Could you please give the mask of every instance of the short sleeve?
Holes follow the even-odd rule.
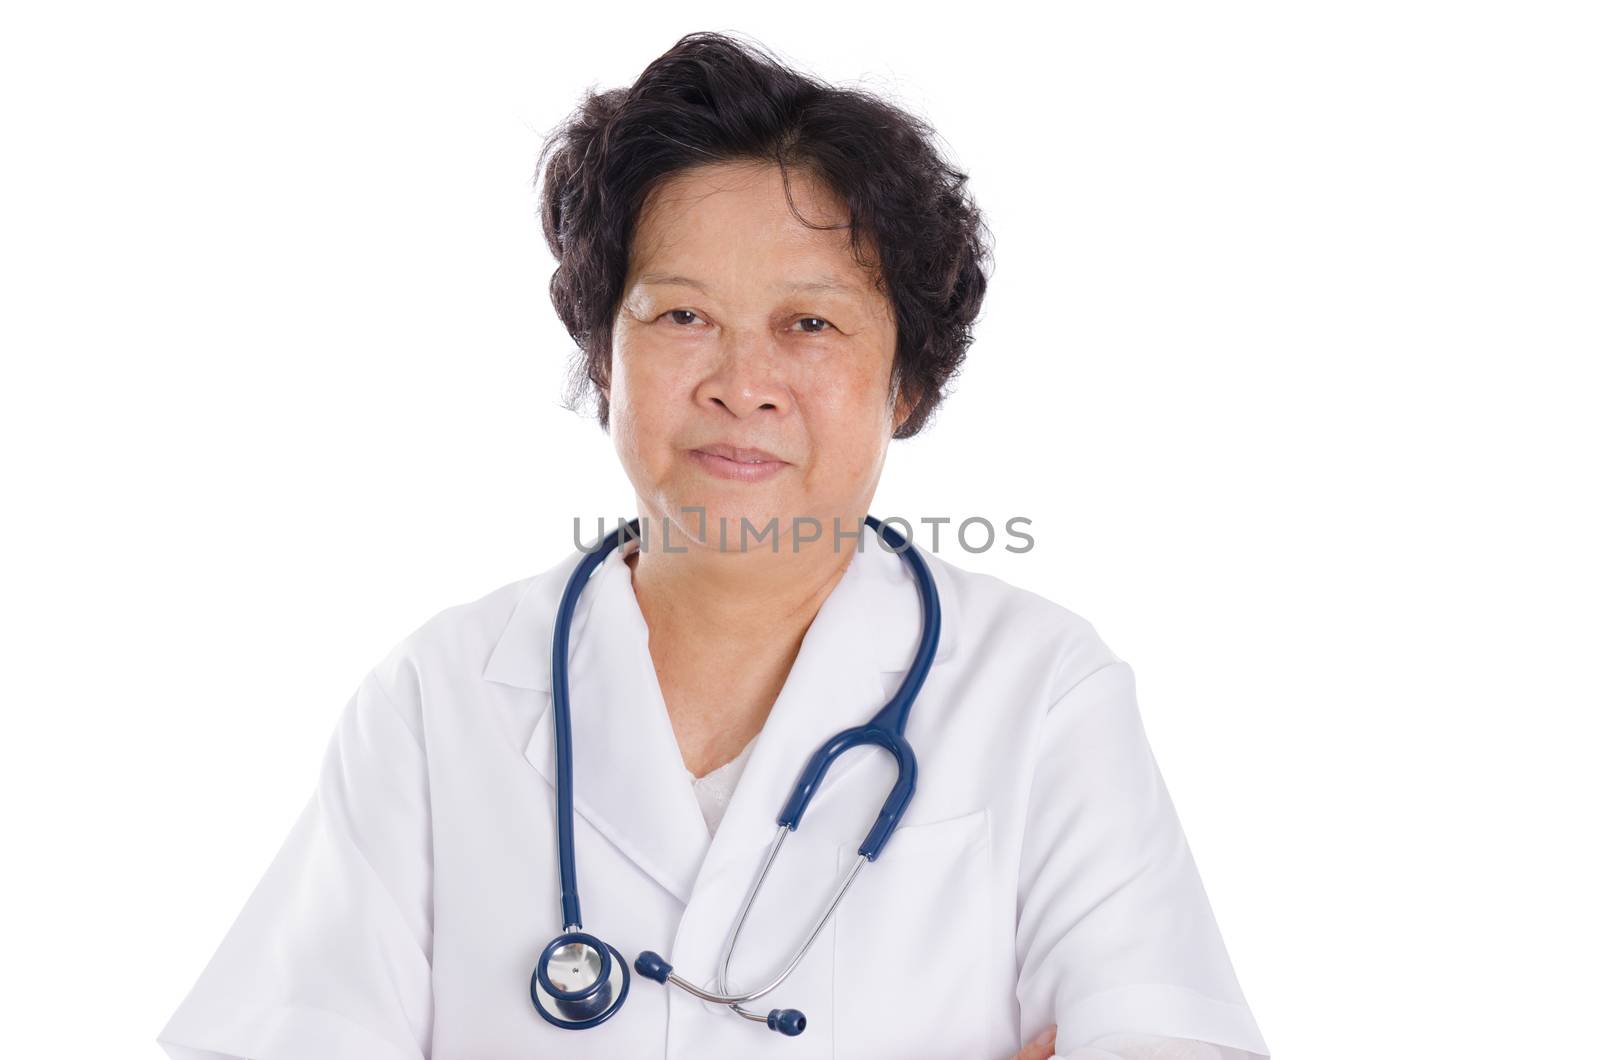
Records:
[[[1056,1023],[1058,1055],[1117,1033],[1213,1043],[1265,1058],[1269,1052],[1242,994],[1169,794],[1148,743],[1136,701],[1133,672],[1126,662],[1113,659],[1082,678],[1053,704],[1042,721],[1037,765],[1029,796],[1019,875],[1018,922],[1018,992],[1024,1032]]]
[[[1150,1036],[1117,1034],[1101,1038],[1063,1054],[1057,1054],[1061,1060],[1257,1060],[1263,1054],[1192,1040]]]
[[[156,1039],[173,1060],[428,1060],[432,1031],[432,838],[426,758],[413,724],[402,715],[374,672],[366,677],[343,710],[326,751],[315,791],[203,972]]]

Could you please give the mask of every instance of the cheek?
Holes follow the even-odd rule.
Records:
[[[888,378],[869,366],[857,371],[834,373],[821,385],[808,388],[809,399],[808,429],[816,445],[819,456],[825,457],[829,477],[849,479],[871,471],[876,465],[892,429],[892,422],[888,407]]]
[[[704,372],[703,357],[686,348],[652,341],[649,334],[634,334],[628,329],[620,329],[614,340],[612,370],[613,402],[621,400],[642,411],[656,407],[662,399],[691,393],[698,373]]]
[[[613,358],[610,401],[612,433],[619,454],[637,466],[658,470],[671,460],[672,440],[680,435],[680,423],[692,410],[693,379],[684,365],[665,357],[651,357],[646,349],[632,348],[619,341]]]

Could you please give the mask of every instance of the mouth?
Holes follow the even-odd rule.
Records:
[[[691,452],[706,456],[715,457],[743,465],[757,466],[772,463],[781,464],[786,463],[774,455],[761,449],[737,447],[718,443],[694,448]]]
[[[717,478],[742,482],[757,482],[771,477],[791,465],[764,450],[717,444],[712,444],[689,450],[689,458],[703,470]]]

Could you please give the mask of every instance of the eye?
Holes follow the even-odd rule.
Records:
[[[816,328],[806,327],[802,327],[802,332],[808,334],[818,334],[827,329],[832,329],[834,326],[823,318],[812,316],[798,318],[797,323],[806,325],[814,323],[821,326]]]
[[[698,314],[691,310],[685,309],[673,309],[665,312],[657,319],[659,320],[671,318],[671,322],[687,328],[692,321],[687,321],[681,318],[685,317],[698,319]]]

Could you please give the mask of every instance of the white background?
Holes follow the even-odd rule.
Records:
[[[1137,673],[1143,714],[1248,999],[1277,1058],[1587,1056],[1596,994],[1597,495],[1600,248],[1597,27],[1590,5],[1449,3],[1073,5],[1062,11],[807,5],[761,15],[746,5],[607,5],[185,4],[15,5],[0,26],[3,192],[4,758],[7,1051],[14,1056],[158,1057],[154,1037],[212,953],[309,795],[336,716],[367,667],[434,612],[550,566],[570,547],[572,514],[635,514],[608,437],[559,405],[570,343],[551,310],[532,176],[535,153],[587,86],[622,86],[686,31],[719,28],[752,36],[812,73],[881,91],[934,123],[996,232],[997,270],[967,369],[927,435],[893,447],[874,513],[1032,518],[1034,552],[941,555],[1046,595],[1088,618]]]

